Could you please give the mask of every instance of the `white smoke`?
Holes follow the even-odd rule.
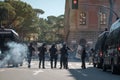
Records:
[[[27,57],[28,52],[28,48],[26,44],[19,43],[13,42],[9,42],[6,44],[9,48],[9,50],[2,54],[6,54],[5,58],[0,62],[0,67],[2,67],[9,63],[12,64],[10,63],[14,64],[12,63],[17,64],[18,64],[22,63],[25,58],[26,57]]]

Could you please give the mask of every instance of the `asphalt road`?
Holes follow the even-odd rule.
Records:
[[[88,63],[86,63],[87,69],[81,69],[81,62],[78,60],[73,60],[69,62],[69,69],[59,69],[59,61],[56,69],[51,69],[50,66],[50,62],[48,61],[46,61],[45,65],[46,69],[39,69],[38,66],[38,61],[32,61],[31,68],[27,68],[27,62],[25,61],[23,65],[23,66],[16,68],[0,68],[0,80],[120,80],[120,75],[115,75],[111,74],[111,72],[110,71],[104,72],[100,69],[96,68],[95,69],[92,65],[88,65]]]

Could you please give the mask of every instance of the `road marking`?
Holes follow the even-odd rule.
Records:
[[[31,63],[31,65],[35,65],[37,63]]]
[[[81,73],[83,76],[89,76],[87,74]]]
[[[42,70],[38,70],[36,71],[32,71],[34,72],[33,75],[36,75],[40,73],[40,72],[44,72]]]
[[[88,75],[80,71],[76,71],[78,72],[82,75],[84,76],[88,76]]]
[[[0,72],[2,72],[6,70],[2,69],[1,68]]]
[[[71,65],[70,67],[73,69],[75,69],[75,67]]]
[[[76,71],[80,73],[82,72],[80,71]]]
[[[76,63],[77,67],[78,66],[82,65],[80,63]]]
[[[73,64],[69,63],[67,64],[70,66]]]
[[[24,62],[23,65],[28,65],[28,62]]]

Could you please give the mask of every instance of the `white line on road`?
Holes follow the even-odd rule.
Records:
[[[89,76],[86,74],[82,73],[83,76]]]
[[[81,64],[80,63],[76,63],[77,66],[81,66]]]
[[[1,68],[0,72],[2,72],[6,70],[2,69]]]
[[[80,72],[82,71],[76,71],[78,72],[82,75],[85,76],[89,76],[87,74]]]
[[[36,71],[32,71],[34,72],[33,75],[36,75],[40,73],[40,72],[44,72],[42,70],[38,70]]]

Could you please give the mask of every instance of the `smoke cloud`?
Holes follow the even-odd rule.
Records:
[[[21,64],[23,61],[27,56],[28,52],[28,48],[26,44],[13,42],[9,42],[6,44],[9,48],[9,50],[2,54],[5,54],[5,56],[3,60],[1,61],[0,62],[0,67],[4,67],[7,66],[5,65],[9,63],[12,64]]]

